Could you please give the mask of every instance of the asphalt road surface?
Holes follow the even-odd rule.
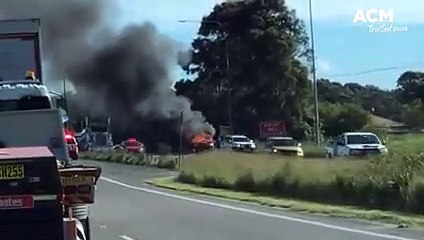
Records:
[[[175,173],[169,171],[108,163],[101,163],[89,161],[83,161],[87,164],[100,165],[103,169],[102,177],[99,181],[96,198],[96,204],[91,207],[92,231],[93,240],[257,240],[262,239],[271,240],[275,239],[306,240],[374,240],[381,239],[404,240],[424,240],[424,233],[416,230],[406,229],[399,229],[395,226],[371,223],[357,220],[342,219],[296,213],[255,205],[190,194],[183,194],[156,188],[144,184],[143,180],[154,177],[163,176],[168,176]]]

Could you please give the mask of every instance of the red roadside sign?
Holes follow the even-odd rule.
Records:
[[[262,137],[273,136],[282,135],[286,133],[286,130],[285,125],[283,121],[264,121],[259,124],[260,136]]]
[[[12,195],[8,196],[0,196],[0,209],[16,209],[29,208],[33,208],[34,206],[34,200],[32,196],[33,195]]]

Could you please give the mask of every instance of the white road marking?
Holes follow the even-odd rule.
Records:
[[[140,187],[133,186],[128,184],[105,177],[101,176],[100,179],[105,181],[111,183],[130,189],[159,195],[181,200],[212,206],[242,212],[273,218],[289,221],[312,225],[330,229],[359,234],[370,236],[378,237],[386,239],[399,240],[419,240],[417,239],[409,238],[398,236],[392,235],[373,232],[364,230],[356,229],[323,223],[311,220],[307,220],[298,218],[275,214],[258,211],[245,208],[237,207],[225,204],[218,203],[187,197],[151,189]],[[131,240],[130,238],[125,240]]]
[[[132,238],[125,235],[120,235],[119,237],[125,240],[136,240]]]
[[[106,229],[106,226],[104,225],[99,225],[100,228],[105,229]]]

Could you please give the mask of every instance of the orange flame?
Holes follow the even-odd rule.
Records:
[[[211,134],[207,134],[206,133],[202,134],[194,135],[191,141],[193,145],[194,144],[198,144],[209,143],[213,142],[213,138]]]

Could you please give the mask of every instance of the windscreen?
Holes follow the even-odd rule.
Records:
[[[75,139],[73,138],[66,138],[66,143],[69,144],[75,144],[76,146],[77,143]]]
[[[44,109],[48,109],[52,107],[49,101],[48,97],[42,96],[32,96],[30,97],[25,97],[18,100],[0,100],[0,112],[3,111],[8,111],[27,110]]]
[[[237,137],[233,138],[233,141],[236,142],[249,142],[249,139],[248,138],[240,137]]]
[[[141,146],[141,143],[137,141],[126,141],[124,144],[124,146],[129,147],[136,147]]]
[[[380,143],[377,137],[374,135],[368,134],[370,135],[351,135],[347,136],[347,144],[380,144]]]
[[[93,132],[107,132],[107,126],[91,126],[92,133]]]
[[[274,139],[276,140],[271,140],[272,145],[277,146],[297,146],[298,142],[296,140],[292,139]]]

